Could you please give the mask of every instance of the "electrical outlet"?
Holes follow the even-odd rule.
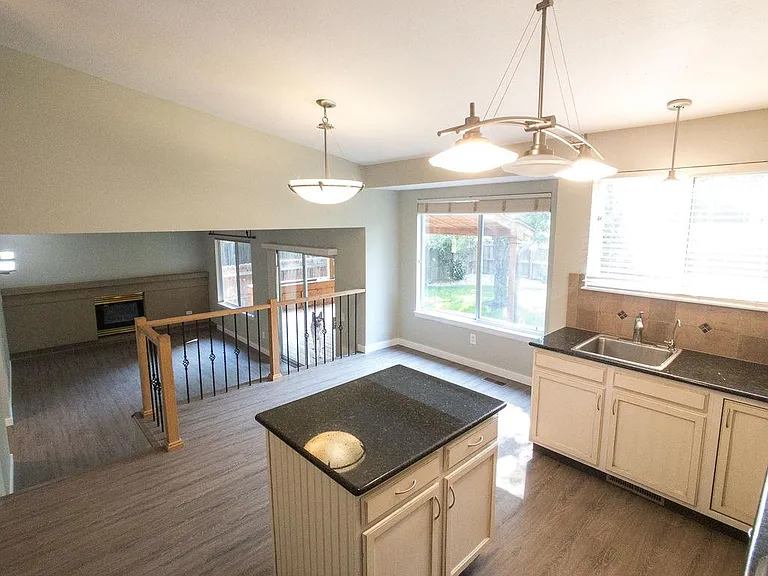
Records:
[[[477,337],[476,333],[472,332],[470,332],[469,337],[469,343],[472,345],[476,345],[477,343]]]
[[[184,313],[187,315],[192,315],[193,313],[193,311],[192,310],[188,310]]]

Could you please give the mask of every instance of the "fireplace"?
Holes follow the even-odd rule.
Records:
[[[133,294],[99,297],[95,299],[95,308],[97,324],[97,333],[98,337],[134,331],[134,319],[144,315],[144,292],[131,293]]]

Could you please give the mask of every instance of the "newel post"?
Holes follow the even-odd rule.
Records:
[[[273,298],[269,300],[269,325],[270,347],[270,373],[267,378],[272,382],[281,378],[280,367],[280,351],[279,316],[279,304],[277,299]]]
[[[180,437],[179,433],[178,414],[178,408],[176,400],[176,392],[173,372],[171,336],[167,334],[162,334],[159,339],[159,367],[160,371],[162,391],[166,440],[166,450],[171,451],[183,447],[183,442]]]
[[[137,317],[135,320],[135,332],[138,361],[140,376],[142,403],[142,414],[143,418],[149,418],[153,416],[153,410],[151,397],[149,369],[146,338],[144,331],[146,327],[147,321],[145,317]]]

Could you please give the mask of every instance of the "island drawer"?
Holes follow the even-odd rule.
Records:
[[[441,469],[439,455],[440,451],[426,457],[423,462],[417,463],[386,483],[382,487],[375,489],[371,494],[363,496],[362,505],[363,521],[366,525],[374,521],[395,506],[411,498],[433,483],[439,476]]]
[[[497,438],[497,417],[494,416],[463,435],[446,447],[446,469],[450,469],[468,457],[484,448]]]
[[[667,380],[644,375],[636,375],[616,370],[614,377],[613,384],[615,388],[621,389],[689,407],[699,411],[707,410],[709,393],[702,389],[675,384]]]

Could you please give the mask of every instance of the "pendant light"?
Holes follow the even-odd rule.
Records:
[[[667,177],[662,183],[665,188],[672,189],[677,189],[687,185],[687,179],[678,177],[675,167],[676,154],[676,150],[678,138],[681,110],[692,105],[692,100],[683,98],[671,100],[667,104],[667,109],[671,110],[676,112],[675,126],[674,133],[672,155],[670,168]]]
[[[288,187],[295,193],[306,201],[319,204],[335,204],[344,202],[352,198],[364,188],[364,184],[359,181],[330,178],[330,171],[328,161],[327,141],[328,131],[335,128],[329,121],[327,110],[335,107],[336,103],[328,99],[319,99],[315,102],[323,108],[323,118],[317,128],[323,131],[324,157],[324,177],[317,179],[294,179],[289,182]]]
[[[527,177],[559,177],[576,180],[594,180],[617,172],[614,168],[602,162],[603,158],[594,146],[575,131],[557,122],[555,116],[543,116],[545,56],[547,41],[547,10],[553,7],[553,0],[542,0],[535,7],[518,47],[528,38],[525,44],[526,48],[535,31],[535,24],[529,35],[528,30],[536,12],[541,12],[541,30],[539,52],[539,71],[537,116],[499,116],[481,120],[475,113],[474,103],[470,103],[470,113],[463,124],[438,131],[438,137],[451,131],[462,136],[452,148],[430,158],[430,163],[435,166],[458,172],[481,172],[501,167],[504,171]],[[513,152],[495,145],[482,136],[480,129],[488,125],[515,125],[532,134],[532,145],[520,158]],[[576,161],[556,155],[547,145],[547,136],[551,136],[578,154]],[[514,71],[508,81],[496,108],[497,112],[514,77]],[[491,105],[506,81],[506,70],[492,99]],[[517,48],[507,67],[508,71],[517,55]]]

